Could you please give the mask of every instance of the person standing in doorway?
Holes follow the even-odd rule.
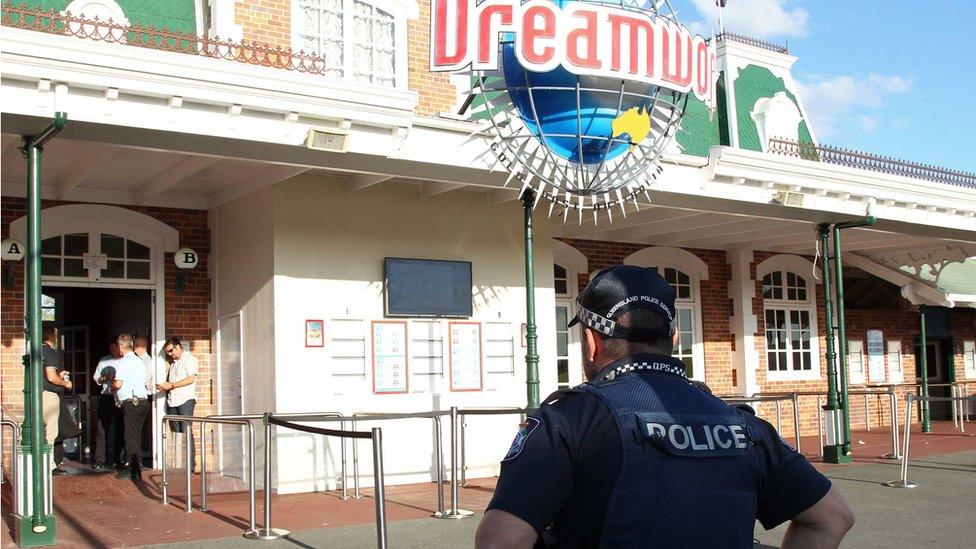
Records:
[[[121,406],[123,414],[125,448],[130,470],[120,470],[117,478],[129,478],[134,481],[141,480],[141,455],[143,426],[149,410],[148,393],[146,389],[145,364],[133,353],[133,337],[128,334],[120,334],[117,340],[120,354],[122,355],[117,364],[117,372],[112,384],[117,403]]]
[[[158,390],[166,392],[167,406],[167,415],[174,415],[193,416],[196,402],[195,397],[195,383],[198,370],[198,360],[189,352],[185,351],[179,338],[171,336],[164,344],[164,352],[170,364],[166,381],[157,385]],[[191,470],[196,470],[195,449],[192,431],[189,422],[181,422],[172,423],[174,432],[185,433],[190,446]]]
[[[97,402],[97,411],[99,427],[97,446],[102,455],[101,467],[108,469],[113,468],[120,470],[124,467],[124,447],[122,411],[116,404],[115,398],[111,386],[116,376],[118,361],[121,356],[118,349],[117,336],[112,336],[109,341],[109,353],[100,359],[93,375],[95,382],[102,386]]]
[[[134,337],[134,352],[144,363],[146,371],[146,386],[151,395],[154,391],[155,383],[154,359],[149,351],[149,342],[147,337],[139,335]]]
[[[61,365],[60,353],[57,349],[58,331],[54,326],[45,326],[42,332],[42,357],[45,375],[43,381],[42,404],[42,411],[45,424],[45,442],[54,447],[58,436],[61,408],[61,397],[67,389],[71,389],[73,383],[60,375]],[[60,463],[55,459],[56,465],[53,471],[54,475],[67,474],[64,470],[60,468]]]

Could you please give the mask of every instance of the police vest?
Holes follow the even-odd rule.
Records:
[[[741,411],[692,386],[681,376],[665,373],[627,373],[614,378],[584,384],[576,389],[597,396],[608,408],[615,420],[622,446],[623,460],[620,473],[606,507],[600,537],[600,547],[752,547],[760,480],[758,463],[753,454],[753,430]]]

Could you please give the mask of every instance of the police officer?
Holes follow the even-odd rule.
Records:
[[[752,547],[756,519],[768,530],[790,519],[783,547],[836,547],[853,523],[853,516],[839,492],[799,454],[787,445],[768,423],[743,410],[729,406],[688,381],[682,361],[670,357],[675,340],[675,293],[662,277],[650,269],[622,265],[599,272],[577,299],[577,313],[570,326],[581,323],[586,384],[552,394],[522,425],[504,460],[494,496],[478,529],[476,544],[479,548],[548,546],[569,547]]]

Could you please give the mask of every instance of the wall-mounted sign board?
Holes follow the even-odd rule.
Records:
[[[449,322],[449,337],[450,383],[452,391],[481,391],[483,383],[482,374],[482,349],[481,322]]]
[[[885,347],[883,338],[883,334],[881,330],[867,330],[868,377],[871,382],[886,382],[885,351]]]
[[[407,321],[372,321],[373,367],[373,393],[378,394],[408,393],[407,334]]]

